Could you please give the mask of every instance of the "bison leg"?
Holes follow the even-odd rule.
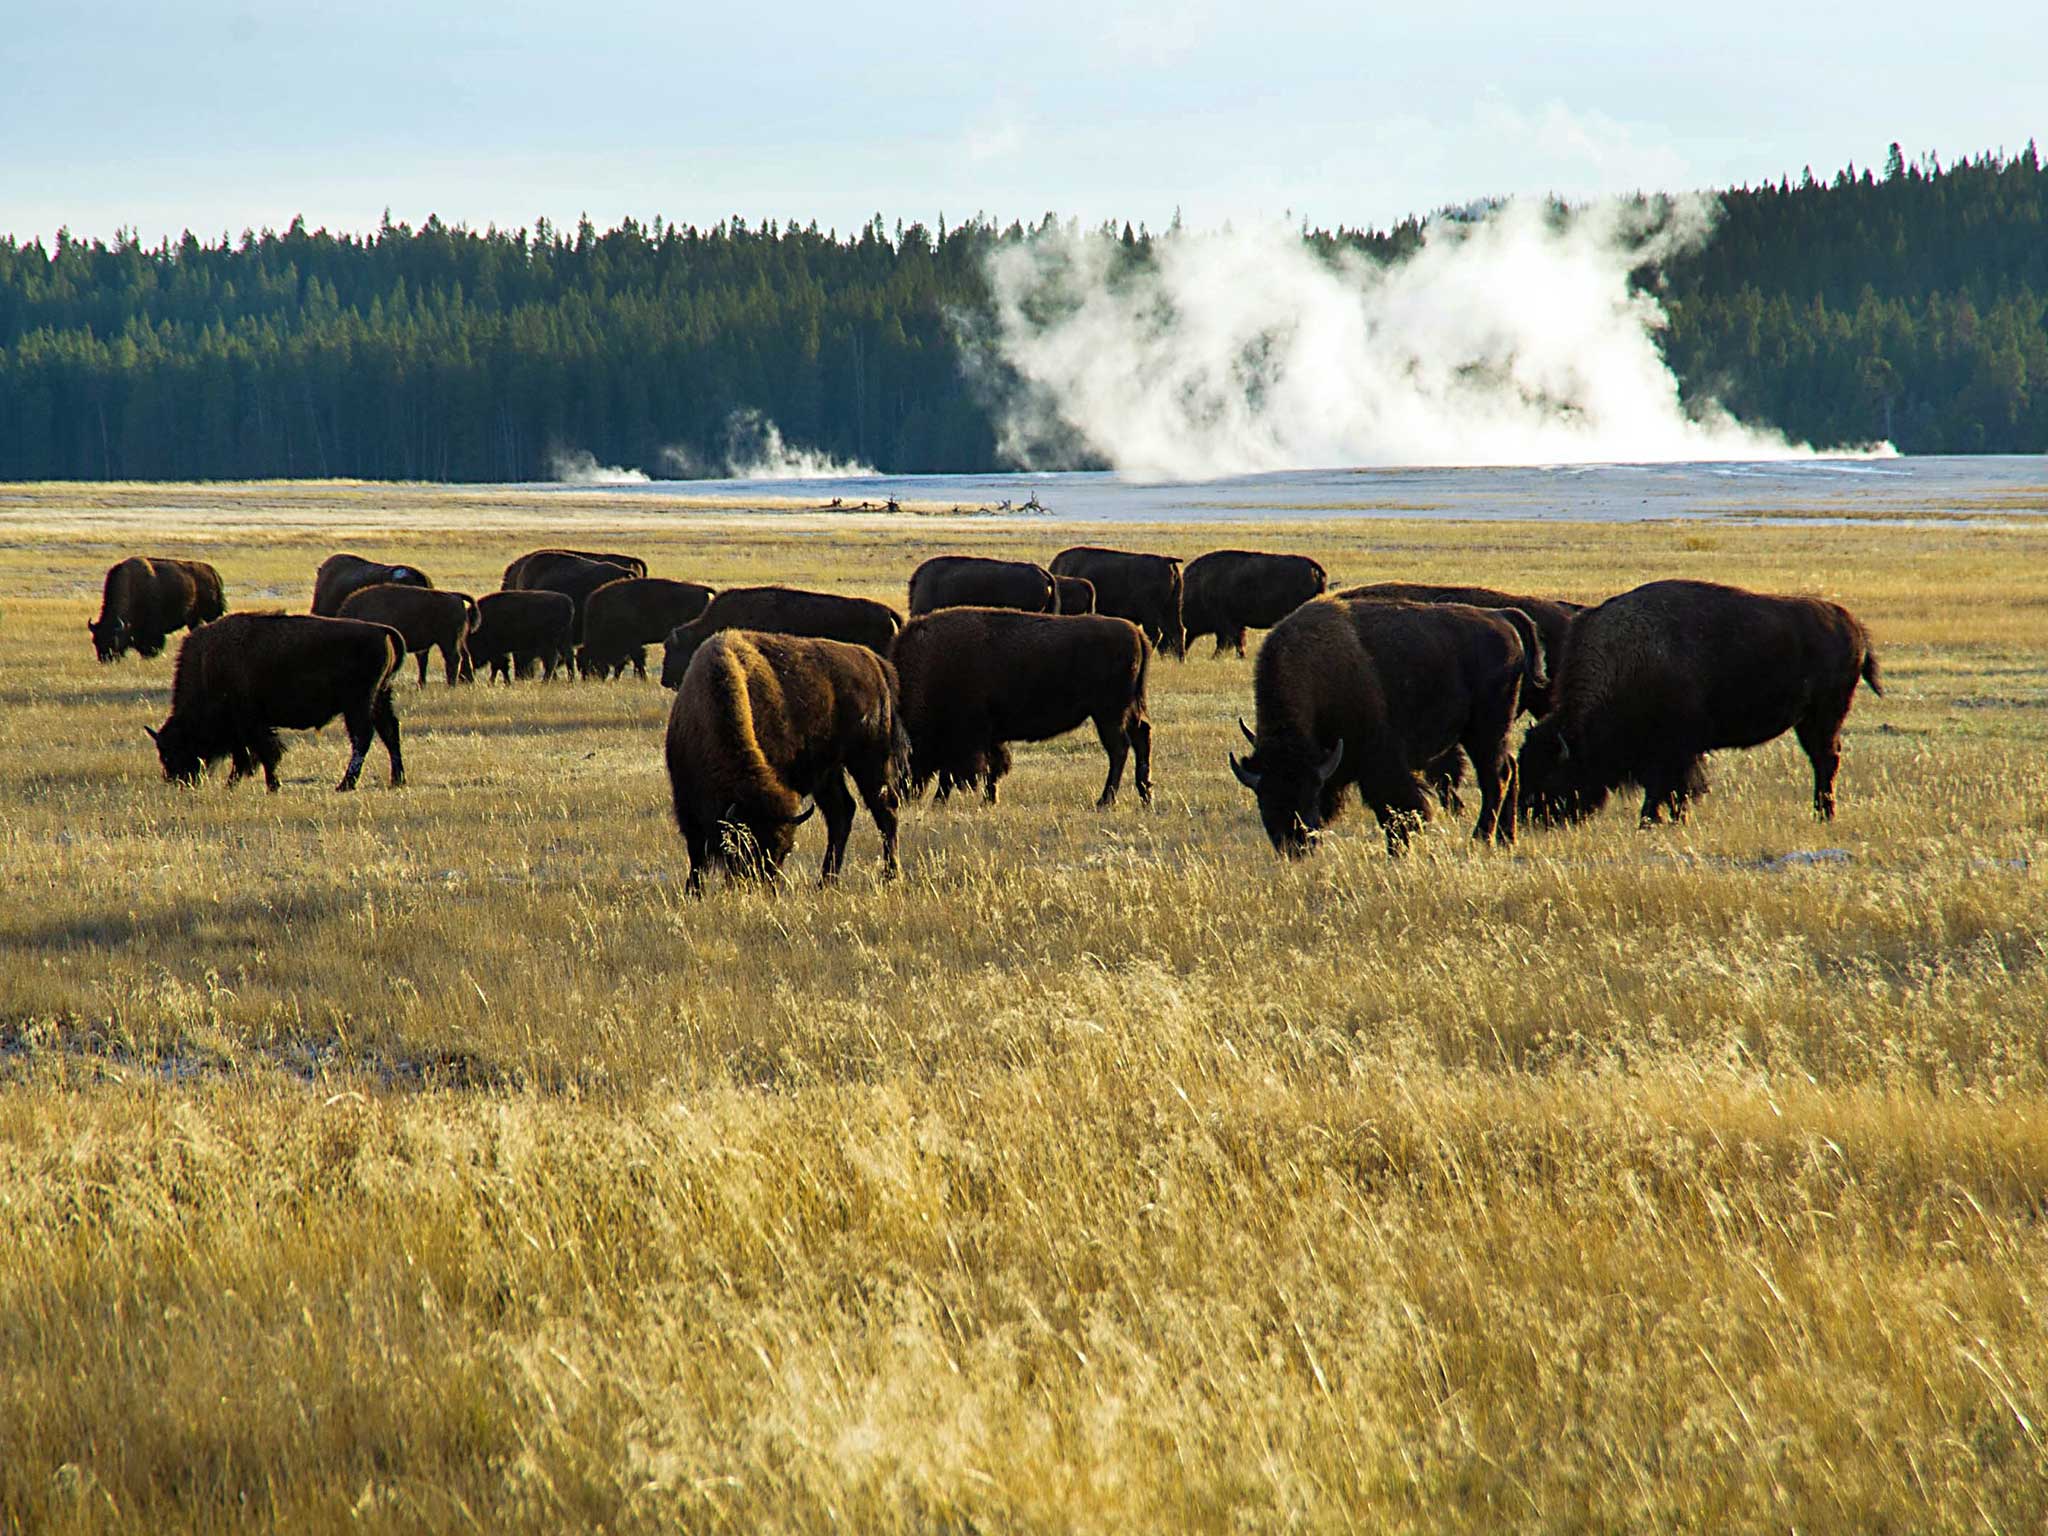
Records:
[[[388,687],[379,691],[373,704],[370,719],[376,737],[384,744],[390,764],[390,784],[393,789],[404,785],[404,772],[398,720]],[[366,730],[362,734],[348,778],[342,787],[351,788],[369,744],[370,732]]]
[[[889,780],[887,752],[883,751],[872,758],[857,759],[849,764],[849,772],[861,798],[882,837],[884,878],[894,878],[898,872],[898,793]]]
[[[1411,774],[1404,774],[1369,798],[1385,834],[1389,855],[1397,857],[1405,853],[1413,832],[1430,819],[1429,801],[1421,786]]]
[[[824,815],[827,832],[827,843],[821,876],[822,883],[832,883],[840,874],[856,811],[855,803],[842,771],[834,770],[814,790],[814,799]]]
[[[1481,789],[1482,805],[1473,835],[1479,840],[1511,844],[1514,839],[1515,803],[1515,766],[1504,739],[1494,742],[1469,741],[1465,745]]]
[[[1108,773],[1097,803],[1098,809],[1106,809],[1114,804],[1131,747],[1125,715],[1100,715],[1094,719],[1099,738],[1108,758]]]
[[[637,680],[645,682],[646,678],[645,647],[635,647],[632,653],[632,662]]]
[[[1814,811],[1821,820],[1833,820],[1835,812],[1835,782],[1841,760],[1840,737],[1843,714],[1830,717],[1813,717],[1801,722],[1796,729],[1798,741],[1811,762],[1814,782]]]
[[[1424,778],[1443,809],[1452,814],[1462,814],[1464,806],[1459,790],[1464,776],[1464,759],[1457,747],[1452,747],[1431,761],[1424,770]]]
[[[1135,714],[1126,728],[1133,748],[1135,760],[1134,786],[1143,805],[1149,806],[1151,802],[1152,781],[1150,769],[1151,753],[1151,730],[1149,719],[1141,714]]]
[[[1228,636],[1231,648],[1240,660],[1245,656],[1247,631],[1242,625],[1231,630]],[[1223,637],[1219,634],[1217,652],[1221,655],[1223,648]]]
[[[982,761],[986,774],[986,803],[993,807],[998,801],[998,782],[1012,767],[1012,756],[1003,742],[991,742]]]
[[[1657,825],[1667,809],[1674,825],[1686,819],[1688,798],[1687,787],[1697,769],[1696,760],[1681,763],[1663,763],[1646,768],[1642,774],[1644,798],[1640,813],[1640,824],[1644,829]]]
[[[445,679],[448,686],[453,687],[457,685],[460,679],[462,664],[462,654],[458,644],[447,643],[440,647],[444,663]],[[422,667],[424,671],[425,657],[422,653]]]

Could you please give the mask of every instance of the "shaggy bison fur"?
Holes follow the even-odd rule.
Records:
[[[949,607],[970,606],[1012,609],[1029,613],[1056,612],[1056,593],[1052,573],[1036,563],[947,554],[928,559],[917,567],[909,582],[909,612],[913,617]]]
[[[674,816],[689,853],[688,890],[700,893],[704,868],[717,861],[735,873],[761,876],[777,870],[791,851],[795,830],[812,813],[800,807],[807,796],[825,811],[828,840],[821,876],[830,882],[840,871],[855,814],[849,776],[882,836],[885,874],[896,874],[898,787],[907,750],[897,714],[897,680],[892,665],[865,647],[831,640],[728,629],[700,645],[682,680],[668,715],[665,749]]]
[[[416,566],[382,564],[351,554],[332,555],[321,564],[316,573],[311,611],[318,616],[338,616],[342,605],[353,592],[372,584],[393,584],[432,589],[433,581]]]
[[[1154,647],[1179,658],[1185,656],[1185,633],[1183,623],[1183,575],[1180,559],[1173,557],[1079,545],[1062,551],[1049,563],[1053,575],[1085,578],[1094,585],[1095,613],[1124,618],[1138,624]]]
[[[388,626],[398,632],[417,661],[419,685],[425,684],[430,652],[438,648],[444,661],[447,683],[452,686],[472,672],[472,655],[467,643],[479,620],[478,603],[466,593],[388,583],[380,583],[358,589],[342,602],[339,616]]]
[[[1243,657],[1247,629],[1270,629],[1304,603],[1324,593],[1328,582],[1325,569],[1308,556],[1219,549],[1196,558],[1184,567],[1182,613],[1188,645],[1204,635],[1214,635],[1216,657],[1228,648]]]
[[[1760,745],[1792,729],[1813,767],[1815,812],[1832,819],[1843,726],[1860,679],[1882,696],[1879,664],[1865,627],[1842,606],[1816,597],[1766,595],[1708,582],[1669,579],[1637,587],[1577,616],[1556,687],[1557,706],[1527,735],[1520,758],[1524,783],[1557,820],[1591,815],[1625,783],[1642,788],[1641,822],[1647,827],[1667,813],[1680,820],[1703,785],[1700,760],[1711,751]]]
[[[268,789],[277,791],[276,768],[283,752],[279,729],[318,730],[340,714],[346,723],[352,755],[337,790],[353,790],[374,734],[387,748],[394,788],[404,781],[398,721],[391,700],[391,684],[406,652],[403,637],[387,626],[350,619],[300,615],[236,613],[196,630],[182,643],[175,667],[171,712],[161,729],[150,730],[167,780],[195,783],[204,767],[227,757],[233,761],[230,785],[262,766]]]
[[[661,684],[670,688],[677,687],[698,647],[712,634],[733,629],[830,639],[861,645],[886,658],[904,619],[896,610],[881,602],[780,586],[732,588],[718,593],[703,612],[667,634]]]
[[[1151,732],[1146,703],[1146,679],[1151,649],[1141,630],[1127,620],[1100,616],[1035,615],[990,608],[949,609],[910,621],[898,637],[893,654],[902,682],[903,714],[911,745],[911,789],[915,795],[936,778],[942,801],[953,788],[984,784],[988,803],[996,803],[998,782],[1012,766],[1007,742],[1049,740],[1092,720],[1108,759],[1108,773],[1097,805],[1113,804],[1129,756],[1135,752],[1137,793],[1148,804],[1151,792],[1150,755]]]
[[[1307,852],[1325,824],[1340,814],[1348,787],[1355,785],[1384,828],[1389,852],[1399,854],[1415,825],[1429,819],[1429,805],[1418,776],[1450,750],[1462,747],[1474,765],[1484,801],[1473,834],[1482,841],[1513,842],[1516,822],[1516,768],[1507,742],[1523,686],[1545,682],[1534,624],[1520,611],[1320,598],[1304,605],[1274,628],[1259,652],[1255,670],[1256,732],[1240,725],[1253,749],[1247,758],[1230,757],[1233,773],[1256,797],[1262,823],[1276,850],[1292,858]]]
[[[221,616],[226,610],[222,583],[218,571],[208,563],[173,558],[136,556],[117,562],[106,574],[99,617],[87,624],[99,662],[108,664],[130,649],[147,658],[161,654],[168,634],[180,628],[194,629]]]
[[[625,554],[548,548],[529,552],[512,561],[505,569],[501,583],[502,591],[532,590],[540,584],[530,578],[536,574],[544,574],[566,562],[591,562],[617,565],[629,575],[645,577],[648,573],[646,562],[639,557]]]

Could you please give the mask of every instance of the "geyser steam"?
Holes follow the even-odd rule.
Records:
[[[1119,471],[1154,479],[1195,479],[1274,470],[1362,465],[1454,465],[1790,458],[1812,451],[1737,422],[1716,405],[1687,407],[1652,338],[1665,319],[1656,298],[1630,288],[1629,274],[1701,241],[1709,228],[1709,204],[1697,199],[1648,205],[1615,202],[1563,213],[1539,203],[1511,202],[1477,218],[1442,217],[1428,225],[1420,250],[1388,266],[1346,250],[1326,260],[1289,229],[1170,235],[1153,242],[1151,263],[1136,263],[1110,238],[1048,231],[991,258],[994,332],[983,339],[1016,378],[997,413],[1002,448],[1024,467],[1052,467],[1092,451]]]

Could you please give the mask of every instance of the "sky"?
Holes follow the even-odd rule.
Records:
[[[2035,10],[1995,0],[1945,13],[1901,5],[1735,0],[1676,8],[1572,4],[1177,3],[875,4],[789,0],[774,6],[442,0],[166,0],[0,1],[0,234],[162,237],[288,225],[369,230],[382,218],[519,227],[548,219],[793,220],[850,230],[865,221],[1068,218],[1209,226],[1279,219],[1358,227],[1490,196],[1692,190],[1881,163],[1889,142],[1949,158],[2048,138],[2048,63]]]

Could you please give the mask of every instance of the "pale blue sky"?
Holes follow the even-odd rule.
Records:
[[[794,0],[754,7],[387,0],[305,3],[0,0],[0,232],[171,235],[285,225],[295,213],[328,228],[369,229],[381,215],[507,225],[656,216],[707,224],[731,213],[851,227],[879,210],[889,221],[1063,215],[1167,222],[1177,205],[1195,225],[1294,214],[1323,225],[1377,223],[1490,194],[1676,190],[1881,162],[1888,141],[1948,157],[2048,136],[2048,56],[2036,7],[1726,3],[1676,8],[1439,2],[1431,5],[1185,3],[879,6]]]

